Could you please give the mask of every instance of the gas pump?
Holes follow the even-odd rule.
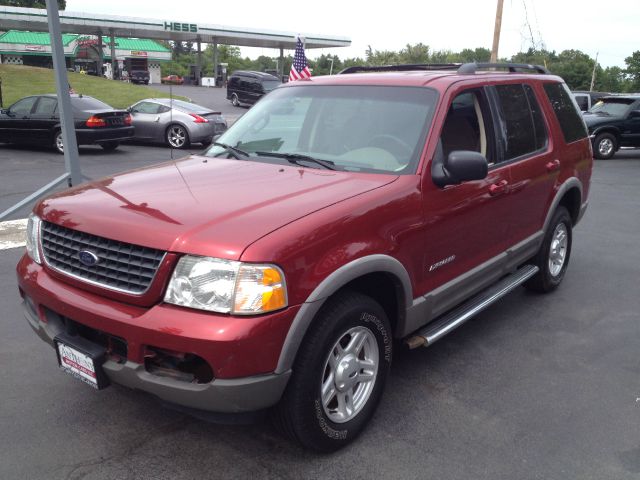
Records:
[[[221,87],[226,86],[227,78],[227,71],[228,63],[221,63],[217,65],[216,80],[216,86]]]

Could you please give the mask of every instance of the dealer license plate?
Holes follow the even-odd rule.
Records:
[[[101,389],[107,386],[109,382],[102,369],[103,353],[94,345],[76,345],[72,345],[64,338],[59,335],[55,340],[58,362],[61,369],[67,373],[96,389]]]

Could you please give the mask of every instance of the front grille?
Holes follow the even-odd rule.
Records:
[[[148,289],[165,254],[163,251],[112,240],[78,231],[43,221],[41,233],[42,250],[47,264],[56,270],[89,283],[115,290],[133,294],[142,294]],[[90,251],[99,259],[96,264],[88,266],[80,261],[79,255],[80,251]]]

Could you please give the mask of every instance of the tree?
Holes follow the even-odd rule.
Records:
[[[0,0],[0,5],[19,7],[31,8],[46,9],[46,0]],[[59,10],[65,10],[66,6],[66,0],[57,0]]]
[[[640,91],[640,51],[636,51],[630,56],[624,59],[627,66],[625,72],[628,77],[630,82],[628,86],[631,91]]]

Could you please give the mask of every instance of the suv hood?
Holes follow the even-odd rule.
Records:
[[[157,165],[109,177],[67,190],[42,201],[35,212],[46,221],[107,238],[164,250],[238,260],[245,248],[258,239],[284,225],[325,207],[395,181],[398,176],[321,170],[248,161],[191,156],[179,161]]]

